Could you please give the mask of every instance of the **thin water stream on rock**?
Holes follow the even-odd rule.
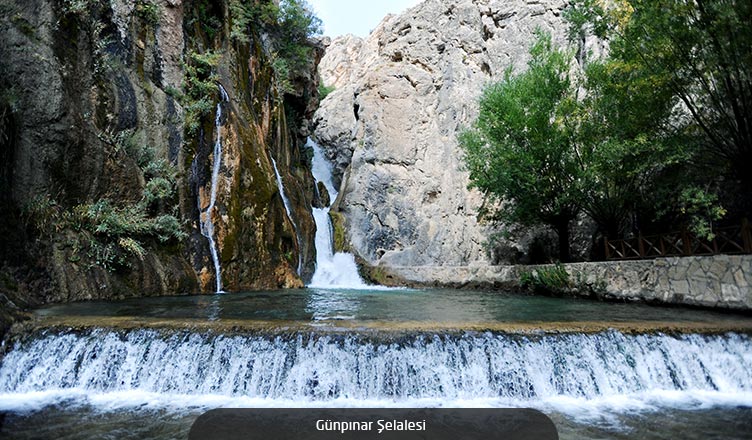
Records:
[[[209,204],[205,210],[201,213],[200,224],[202,235],[208,239],[210,252],[215,272],[215,292],[220,293],[223,287],[221,275],[221,266],[219,258],[219,253],[214,235],[215,231],[213,219],[219,183],[219,176],[222,163],[222,126],[224,122],[222,110],[224,105],[229,101],[229,97],[223,86],[218,84],[221,99],[217,104],[215,118],[215,129],[216,135],[213,152],[213,158],[211,186]],[[201,206],[201,201],[199,197],[198,205]]]

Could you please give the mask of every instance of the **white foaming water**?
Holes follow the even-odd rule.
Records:
[[[221,98],[216,107],[215,125],[216,137],[213,153],[213,163],[210,196],[210,202],[205,211],[201,213],[200,229],[203,236],[208,239],[210,251],[215,271],[216,291],[218,293],[222,292],[221,270],[217,247],[214,238],[214,234],[213,213],[215,206],[218,190],[219,176],[222,160],[222,139],[221,135],[222,119],[222,105],[229,101],[228,94],[221,84],[218,84]],[[201,202],[199,197],[199,207]]]
[[[277,166],[276,160],[270,155],[271,161],[275,172],[278,189],[282,198],[286,213],[289,220],[293,226],[296,236],[298,242],[298,246],[300,246],[300,238],[297,225],[293,218],[292,213],[290,202],[286,195],[282,178]],[[302,267],[302,256],[299,252],[297,271],[298,275],[300,275]]]
[[[312,406],[527,406],[554,410],[585,418],[603,411],[627,412],[656,410],[661,407],[700,408],[722,405],[752,405],[752,341],[747,335],[626,335],[616,332],[542,336],[521,336],[485,333],[478,335],[422,335],[382,338],[357,335],[228,336],[182,332],[169,333],[147,330],[120,332],[97,330],[84,334],[43,334],[16,344],[0,364],[0,410],[28,410],[76,398],[106,409],[121,407]]]
[[[362,289],[373,288],[365,283],[359,275],[353,254],[341,252],[334,253],[333,249],[332,226],[329,214],[330,206],[324,208],[312,208],[313,215],[316,226],[315,244],[317,253],[316,269],[308,287],[321,288]],[[322,182],[326,188],[330,198],[330,205],[337,197],[338,193],[333,184],[331,166],[325,157],[321,149],[310,137],[307,144],[313,148],[312,173],[316,183]]]

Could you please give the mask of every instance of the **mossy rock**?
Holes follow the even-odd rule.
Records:
[[[332,222],[333,230],[333,236],[334,252],[349,252],[350,248],[347,238],[344,216],[338,212],[330,211],[329,215]]]
[[[409,282],[401,277],[395,275],[381,267],[370,265],[361,258],[356,257],[356,261],[358,266],[359,274],[367,283],[393,287],[400,286],[415,286],[415,283]]]
[[[323,182],[317,182],[317,187],[319,194],[319,196],[321,207],[325,207],[330,206],[333,201],[331,199],[327,189]]]

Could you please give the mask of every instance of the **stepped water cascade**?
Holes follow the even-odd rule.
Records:
[[[222,129],[223,121],[222,106],[229,101],[228,93],[220,83],[218,86],[221,98],[216,107],[215,126],[216,135],[213,152],[212,178],[209,204],[205,210],[201,212],[201,219],[200,223],[202,235],[206,237],[209,243],[210,252],[215,271],[216,292],[221,294],[222,290],[221,267],[216,242],[214,236],[214,230],[213,215],[216,202],[219,180],[219,175],[222,162]],[[199,197],[199,206],[201,205],[201,201]]]
[[[364,289],[369,287],[362,279],[358,273],[357,266],[352,254],[344,252],[334,252],[333,245],[333,229],[330,214],[330,205],[322,208],[312,207],[316,228],[315,242],[316,250],[316,269],[309,287],[328,288]],[[331,165],[325,157],[319,145],[309,138],[308,144],[313,150],[312,173],[316,183],[322,182],[326,188],[332,205],[337,197],[338,192],[333,185]]]
[[[182,438],[193,420],[204,410],[221,407],[533,407],[553,417],[563,439],[631,438],[656,440],[668,438],[702,439],[707,437],[744,439],[752,420],[752,329],[745,317],[696,310],[664,309],[634,304],[612,304],[561,298],[546,298],[491,292],[472,292],[449,289],[376,291],[369,289],[296,289],[284,292],[241,292],[231,295],[143,298],[122,301],[66,304],[40,309],[30,329],[7,340],[0,366],[0,412],[7,415],[0,432],[12,438]],[[116,429],[130,430],[136,418],[146,434],[121,437]],[[670,435],[654,436],[651,426],[673,423]],[[709,334],[679,332],[697,330],[705,328]],[[620,323],[622,332],[604,323]]]
[[[693,335],[671,336],[663,334],[627,335],[616,332],[527,336],[494,333],[455,335],[416,334],[397,338],[355,334],[341,335],[292,334],[280,335],[219,335],[215,333],[163,332],[151,330],[112,331],[92,330],[85,332],[48,332],[16,344],[0,367],[0,402],[8,402],[7,395],[17,395],[15,400],[47,398],[55,400],[86,393],[101,400],[118,399],[126,394],[131,401],[159,399],[177,404],[218,401],[239,405],[248,399],[297,405],[308,402],[329,405],[353,405],[404,406],[440,404],[552,407],[562,410],[581,411],[580,403],[589,402],[609,406],[637,402],[674,405],[721,402],[752,405],[752,345],[748,336],[735,334],[708,336]]]
[[[297,225],[292,215],[292,211],[289,199],[287,197],[284,188],[284,184],[275,159],[270,155],[276,178],[277,185],[285,208],[286,214],[294,229],[298,245],[300,245],[301,241]],[[299,251],[298,260],[297,272],[300,276],[302,268],[302,255]]]
[[[668,142],[652,168],[626,154],[615,155],[608,170],[582,158],[588,173],[580,191],[605,180],[616,194],[635,188],[721,203],[728,212],[711,243],[683,234],[670,244],[698,252],[643,252],[640,260],[602,259],[590,243],[602,235],[587,212],[572,223],[569,245],[578,263],[529,265],[559,249],[555,234],[533,225],[509,226],[478,221],[488,204],[477,188],[479,174],[550,172],[545,156],[515,171],[473,166],[499,162],[497,148],[464,148],[478,139],[493,139],[495,128],[483,122],[498,108],[498,91],[512,120],[546,125],[530,107],[559,106],[561,96],[574,95],[594,109],[619,104],[573,128],[573,136],[597,131],[616,146],[628,148],[632,132],[660,135],[668,123],[680,133],[703,132],[701,124],[716,115],[749,116],[749,29],[750,2],[629,2],[630,10],[581,1],[423,0],[372,3],[384,12],[350,1],[317,18],[323,2],[312,0],[125,1],[11,0],[0,3],[0,98],[0,179],[3,183],[0,277],[0,440],[78,439],[159,440],[190,439],[191,425],[214,409],[279,409],[257,412],[263,423],[247,430],[218,426],[207,437],[275,438],[274,427],[292,426],[300,438],[438,438],[437,433],[484,439],[450,413],[420,432],[412,429],[432,408],[492,409],[536,409],[552,420],[561,440],[751,440],[752,436],[752,258],[745,216],[752,201],[728,157],[703,170],[680,142]],[[670,237],[672,226],[654,216],[656,209],[680,215],[683,201],[652,197],[638,204],[617,198],[626,219],[641,219],[640,228]],[[585,31],[589,58],[610,67],[630,66],[629,75],[567,68],[551,81],[549,70],[578,63],[567,47],[571,25]],[[382,431],[336,430],[357,415],[342,408],[392,408]],[[541,185],[514,199],[519,210],[557,202],[545,179],[571,177],[565,165],[557,176],[531,175]],[[722,147],[745,147],[742,124],[725,126]],[[624,35],[590,35],[615,17]],[[545,134],[521,132],[514,144],[545,140]],[[289,409],[316,416],[313,423],[292,422]],[[337,31],[333,19],[349,23],[353,35]],[[673,106],[690,91],[695,106]],[[696,144],[698,152],[713,150],[713,141]],[[600,79],[609,89],[579,86]],[[610,118],[618,114],[634,116],[615,125]],[[498,426],[490,417],[473,425]],[[708,193],[689,184],[706,181]],[[660,94],[641,86],[648,78]],[[359,424],[371,422],[358,410]]]

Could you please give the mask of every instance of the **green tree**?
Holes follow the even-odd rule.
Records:
[[[569,225],[578,213],[578,206],[575,202],[577,182],[581,175],[572,129],[570,116],[576,112],[576,98],[570,75],[571,53],[554,47],[549,35],[539,33],[537,40],[530,50],[531,59],[525,72],[515,75],[509,69],[502,81],[485,89],[480,100],[479,116],[472,128],[460,134],[459,141],[465,152],[465,162],[470,174],[471,186],[479,189],[490,203],[500,208],[492,208],[483,214],[495,219],[528,225],[543,224],[551,226],[558,233],[560,257],[563,262],[569,260]]]
[[[611,237],[621,236],[628,227],[628,220],[649,201],[655,204],[663,202],[652,195],[666,192],[662,185],[676,189],[675,199],[683,188],[662,177],[687,160],[692,150],[683,132],[675,130],[670,122],[677,118],[675,97],[661,87],[665,79],[631,65],[606,57],[591,59],[580,51],[577,58],[584,66],[572,66],[574,51],[554,47],[549,36],[541,34],[532,48],[528,70],[515,76],[508,72],[503,81],[487,88],[481,97],[479,117],[473,128],[460,136],[472,185],[479,188],[496,209],[490,209],[485,214],[497,219],[529,225],[546,223],[558,232],[562,261],[568,258],[569,223],[580,212],[584,212],[596,223],[601,234]]]
[[[572,25],[570,34],[579,37],[590,31],[609,42],[611,58],[642,72],[641,76],[661,79],[654,86],[657,94],[669,93],[680,102],[684,113],[691,119],[691,124],[686,124],[686,118],[676,118],[673,123],[682,126],[700,140],[704,155],[697,156],[699,160],[715,159],[710,165],[720,165],[734,178],[740,180],[748,191],[752,191],[752,173],[747,169],[752,160],[752,28],[748,17],[752,16],[752,2],[748,0],[668,0],[664,1],[642,0],[624,0],[609,2],[594,0],[575,0],[568,16]]]
[[[693,150],[685,134],[671,124],[679,116],[676,111],[676,99],[662,87],[664,79],[609,57],[594,59],[583,58],[586,62],[583,71],[574,136],[583,176],[578,182],[577,203],[597,224],[601,233],[612,238],[620,236],[629,227],[627,220],[644,206],[649,194],[656,193],[656,186],[667,185],[663,175],[687,161]]]

